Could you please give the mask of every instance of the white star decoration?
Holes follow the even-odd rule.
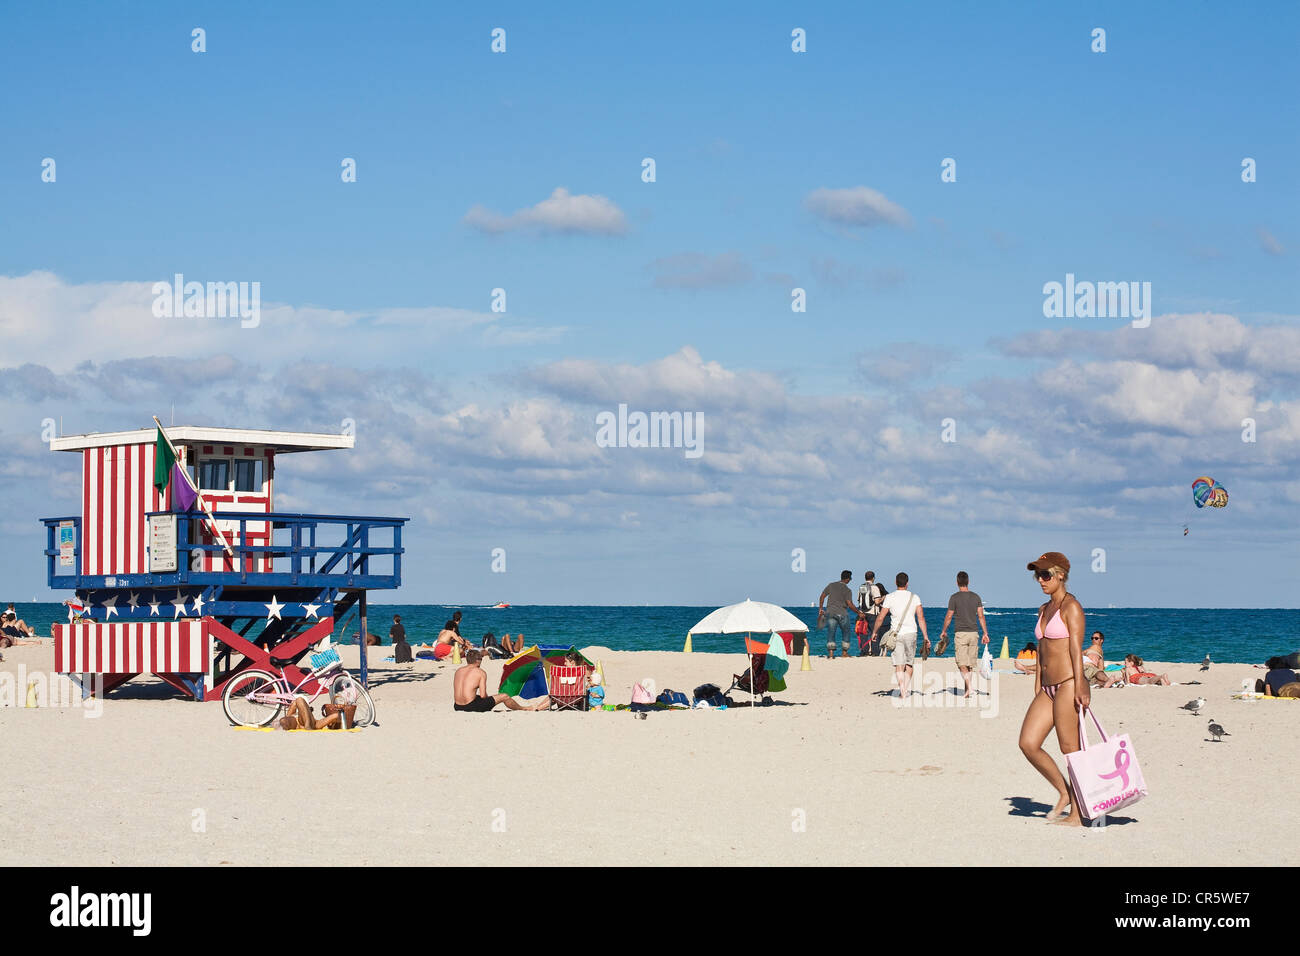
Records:
[[[305,617],[313,619],[318,619],[317,612],[320,606],[316,604],[310,604],[304,603],[303,606],[305,613]]]
[[[170,602],[174,608],[174,619],[181,617],[185,610],[188,599],[182,596],[178,588],[176,599]]]
[[[202,592],[199,593],[194,600],[194,609],[196,615],[201,616],[202,614],[202,609],[204,602],[202,596]]]
[[[273,595],[272,602],[264,605],[268,610],[267,621],[272,618],[281,619],[280,613],[284,606],[278,603],[275,595]]]
[[[148,603],[150,610],[150,616],[157,616],[160,602],[157,596],[153,594],[152,599]]]
[[[113,595],[113,597],[105,598],[102,603],[102,607],[106,610],[106,618],[110,617],[117,613],[116,604],[118,599],[118,595]]]
[[[134,611],[138,605],[138,592],[131,591],[129,596],[128,605],[130,609]]]

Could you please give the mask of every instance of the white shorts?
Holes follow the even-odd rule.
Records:
[[[911,665],[914,659],[917,636],[916,631],[908,634],[899,634],[894,650],[891,654],[891,658],[895,666],[902,666]]]

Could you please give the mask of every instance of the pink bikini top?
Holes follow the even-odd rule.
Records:
[[[1060,608],[1049,621],[1045,632],[1041,624],[1041,615],[1035,629],[1035,636],[1037,640],[1048,639],[1060,639],[1069,637],[1069,632],[1067,627],[1061,619],[1060,614]],[[1054,631],[1053,624],[1057,625]]]

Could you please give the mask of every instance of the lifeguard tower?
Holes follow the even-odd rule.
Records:
[[[46,518],[48,586],[75,591],[82,619],[54,627],[55,670],[76,679],[86,693],[107,692],[140,674],[153,674],[195,700],[218,699],[225,682],[246,667],[273,661],[295,685],[305,674],[295,665],[325,635],[345,634],[357,614],[359,635],[365,635],[367,591],[400,587],[403,518],[283,513],[274,510],[274,493],[281,457],[295,453],[353,448],[353,436],[159,424],[157,428],[54,438],[50,449],[81,454],[82,503],[80,516]],[[177,461],[170,482],[155,484],[156,462]],[[362,637],[362,682],[366,681],[365,641]],[[199,502],[185,510],[196,489]]]

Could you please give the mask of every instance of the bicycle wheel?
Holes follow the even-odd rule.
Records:
[[[329,689],[332,702],[340,704],[356,704],[354,723],[354,727],[368,727],[375,719],[375,708],[373,700],[366,689],[349,674],[344,673],[337,676],[331,681]]]
[[[263,670],[250,669],[242,672],[227,682],[222,695],[223,710],[232,725],[250,727],[264,727],[269,725],[281,715],[285,705],[271,695],[278,695],[282,690],[280,678]]]

